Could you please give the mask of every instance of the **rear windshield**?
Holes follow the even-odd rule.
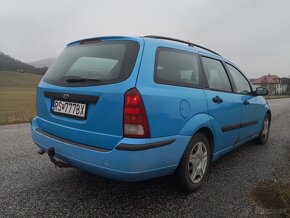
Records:
[[[43,78],[44,81],[52,84],[64,86],[91,86],[121,82],[129,77],[134,67],[139,49],[139,45],[137,42],[129,41],[107,41],[93,44],[86,44],[67,47],[60,55],[47,71]]]

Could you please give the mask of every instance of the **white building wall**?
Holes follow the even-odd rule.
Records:
[[[282,93],[282,85],[280,84],[275,84],[275,86],[276,92],[275,90],[276,94],[281,95]]]

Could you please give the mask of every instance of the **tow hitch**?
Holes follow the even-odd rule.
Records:
[[[72,168],[74,167],[69,164],[63,161],[59,160],[54,157],[55,155],[55,149],[53,147],[49,147],[51,148],[48,148],[47,152],[49,157],[51,161],[55,166],[55,167],[64,168]],[[42,150],[41,149],[38,153],[42,155],[42,154],[46,153]]]

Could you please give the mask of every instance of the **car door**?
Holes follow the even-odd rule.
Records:
[[[226,63],[226,68],[227,68],[232,79],[235,84],[235,89],[234,91],[241,101],[242,113],[240,128],[240,141],[244,141],[253,136],[257,135],[259,132],[258,124],[259,120],[259,115],[262,111],[262,106],[258,100],[256,96],[254,96],[249,82],[243,74],[234,66],[228,63]]]
[[[241,119],[241,102],[240,97],[232,92],[233,90],[227,73],[222,62],[219,60],[203,56],[201,58],[206,80],[205,83],[205,90],[204,90],[207,101],[208,107],[208,113],[211,118],[211,124],[215,132],[215,152],[221,151],[227,149],[231,147],[237,142],[239,134],[239,130]]]

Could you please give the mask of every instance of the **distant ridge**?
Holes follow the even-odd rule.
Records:
[[[0,51],[0,71],[12,71],[27,72],[40,74],[44,74],[46,72],[47,68],[38,68],[26,63],[22,62],[19,60],[17,60],[4,53]]]
[[[29,64],[37,68],[49,67],[55,59],[56,58],[51,57],[51,58],[42,59],[31,62]]]

